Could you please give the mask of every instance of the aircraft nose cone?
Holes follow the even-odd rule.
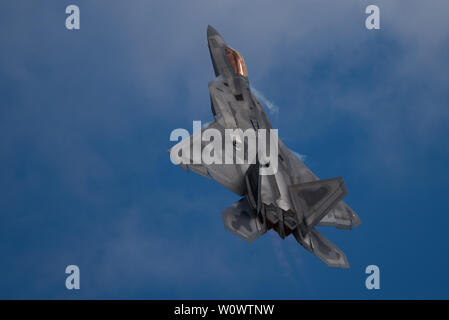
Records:
[[[209,25],[208,24],[207,32],[207,36],[208,38],[214,36],[219,35],[219,34],[216,30],[216,29]]]

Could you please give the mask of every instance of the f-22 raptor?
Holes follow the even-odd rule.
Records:
[[[249,164],[216,164],[194,163],[190,154],[183,156],[189,158],[181,165],[186,171],[190,170],[206,177],[211,177],[219,183],[243,198],[222,212],[225,228],[250,243],[272,228],[283,239],[292,234],[300,244],[330,267],[343,268],[349,267],[345,254],[314,228],[318,226],[334,226],[341,229],[350,229],[359,225],[361,221],[357,214],[342,200],[347,192],[343,177],[321,180],[291,151],[278,138],[278,168],[275,174],[267,175],[260,175],[261,163]],[[206,129],[213,128],[222,132],[226,129],[273,129],[261,104],[251,91],[245,63],[240,53],[227,45],[218,32],[212,27],[208,25],[207,34],[208,45],[216,78],[209,85],[212,112],[215,119]],[[173,147],[181,148],[183,146],[192,149],[196,135],[194,134]],[[207,145],[202,140],[199,145],[203,148]]]

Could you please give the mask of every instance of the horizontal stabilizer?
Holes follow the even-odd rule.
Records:
[[[252,209],[246,197],[238,201],[222,212],[222,216],[224,223],[225,227],[230,231],[248,242],[252,242],[258,238],[259,234],[256,223],[256,211]]]
[[[336,206],[339,201],[347,194],[347,190],[344,181],[342,177],[335,178],[324,180],[319,180],[290,186],[289,190],[297,215],[299,221],[303,220],[309,230],[320,222],[332,208]]]
[[[296,240],[308,250],[314,254],[327,265],[334,268],[349,268],[349,264],[345,255],[343,252],[319,232],[314,228],[305,235],[307,236],[301,236],[299,232],[294,233]]]

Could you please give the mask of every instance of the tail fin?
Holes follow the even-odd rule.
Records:
[[[297,215],[298,221],[304,221],[306,227],[310,230],[321,221],[332,208],[347,194],[347,190],[344,181],[342,177],[335,178],[324,180],[318,180],[306,183],[289,186],[289,190]]]
[[[353,228],[357,227],[361,224],[361,220],[357,214],[343,201],[340,201],[335,207],[331,209],[327,215],[317,224],[320,226],[334,226],[341,229],[345,229],[349,230]]]
[[[307,232],[304,237],[297,228],[294,233],[294,235],[297,241],[309,251],[317,256],[323,262],[330,267],[337,268],[349,268],[349,264],[345,255],[343,252],[313,227],[310,232]]]
[[[349,268],[349,264],[344,253],[313,227],[324,222],[326,215],[338,205],[347,193],[346,187],[342,177],[324,180],[318,180],[311,182],[290,186],[289,190],[297,215],[298,221],[304,221],[305,228],[297,228],[294,232],[294,236],[298,242],[330,267],[339,268]]]

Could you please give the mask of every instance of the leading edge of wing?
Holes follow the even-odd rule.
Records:
[[[239,166],[235,164],[207,164],[203,162],[201,158],[194,162],[194,151],[193,153],[194,144],[199,145],[201,149],[199,154],[201,155],[206,145],[210,143],[209,141],[202,141],[201,137],[205,130],[210,129],[217,129],[224,135],[224,129],[221,125],[214,121],[205,128],[184,139],[171,148],[169,152],[177,152],[183,161],[178,165],[187,171],[190,170],[198,174],[208,178],[210,177],[233,192],[239,195],[244,195],[244,176]],[[181,151],[186,148],[189,148],[191,154],[185,155]],[[218,150],[218,152],[222,152],[222,150]]]
[[[339,201],[326,215],[318,224],[320,226],[334,226],[341,229],[347,229],[349,230],[353,227],[358,227],[361,223],[361,218],[343,201]],[[287,147],[279,138],[279,147],[282,153],[286,156],[288,163],[287,165],[290,176],[292,180],[292,184],[298,184],[312,182],[320,179]]]

